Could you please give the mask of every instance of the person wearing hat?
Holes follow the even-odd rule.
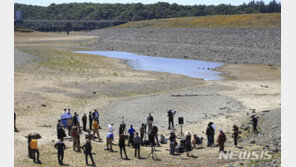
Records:
[[[191,136],[190,132],[187,132],[186,134],[185,141],[186,155],[187,156],[189,156],[189,154],[192,150],[191,137]]]
[[[225,134],[224,133],[222,129],[219,130],[220,132],[219,136],[218,134],[217,142],[219,145],[219,152],[223,151],[224,153],[224,145],[227,139]]]
[[[88,162],[88,156],[90,156],[92,162],[92,166],[95,166],[95,163],[93,159],[92,152],[92,148],[91,143],[89,139],[88,138],[86,144],[83,145],[82,148],[84,152],[85,156],[85,158],[87,166],[89,165]]]
[[[133,142],[135,130],[133,127],[133,125],[130,125],[130,127],[128,131],[129,135],[128,146],[129,148],[131,142],[132,147],[133,145],[134,147],[134,142]]]
[[[30,147],[32,151],[32,157],[35,164],[36,160],[34,159],[36,159],[35,155],[37,154],[37,163],[40,163],[39,156],[39,151],[37,145],[37,139],[33,138],[30,143]]]

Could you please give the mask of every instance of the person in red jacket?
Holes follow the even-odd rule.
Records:
[[[226,140],[226,135],[224,133],[222,129],[219,130],[220,132],[219,136],[218,134],[217,142],[219,145],[219,152],[223,151],[224,153],[224,145],[227,139]]]

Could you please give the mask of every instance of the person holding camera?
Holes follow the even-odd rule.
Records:
[[[168,113],[167,117],[168,115],[168,121],[169,127],[168,125],[168,130],[170,130],[172,126],[172,129],[174,129],[174,111],[170,110],[169,109]]]
[[[153,125],[151,133],[153,133],[155,137],[157,144],[157,146],[160,146],[158,139],[158,127],[154,125]]]

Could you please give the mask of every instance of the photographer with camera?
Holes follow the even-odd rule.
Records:
[[[153,125],[151,133],[153,133],[155,137],[157,144],[158,148],[160,145],[158,139],[158,127],[154,125]]]
[[[167,117],[168,115],[168,121],[169,127],[168,125],[168,130],[170,130],[172,126],[172,129],[174,129],[174,117],[175,111],[171,110],[170,110],[166,112],[168,113]]]

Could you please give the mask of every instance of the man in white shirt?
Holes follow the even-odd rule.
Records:
[[[113,124],[112,122],[109,126],[108,124],[108,132],[106,138],[106,142],[107,140],[106,145],[107,143],[107,148],[104,150],[106,150],[109,151],[107,150],[113,151],[112,146],[112,141],[114,140],[114,136],[113,131],[114,131]]]

